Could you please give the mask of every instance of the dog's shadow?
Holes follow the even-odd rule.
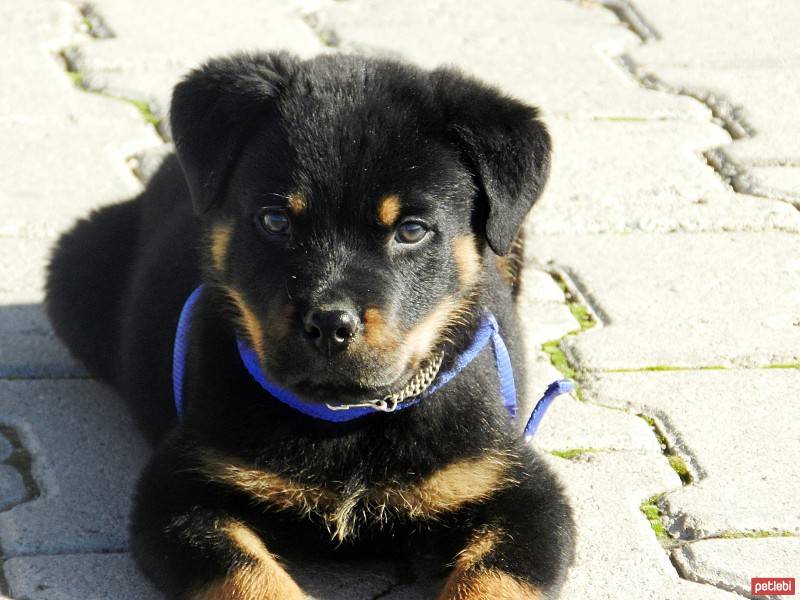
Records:
[[[108,593],[121,600],[159,597],[126,557],[128,516],[135,481],[152,450],[136,427],[132,416],[114,390],[91,378],[54,335],[41,303],[0,305],[0,451],[0,467],[10,473],[16,489],[0,498],[0,528],[6,553],[33,555],[65,554],[77,556],[75,568],[84,569],[79,556],[110,552],[102,569],[86,570],[97,574],[98,582],[86,582],[87,588],[100,591],[116,582],[125,589],[109,588]],[[377,598],[412,600],[435,597],[440,575],[421,559],[404,565],[375,559],[343,561],[287,556],[287,567],[310,597],[320,600],[354,600]],[[41,569],[30,578],[9,578],[13,595],[37,597],[36,586],[68,586],[70,578],[56,570]]]

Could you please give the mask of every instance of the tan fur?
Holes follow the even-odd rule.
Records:
[[[232,542],[248,560],[237,566],[231,568],[227,576],[210,584],[194,594],[191,600],[299,600],[305,597],[302,591],[266,548],[260,538],[249,528],[242,523],[230,522],[220,527],[230,538]]]
[[[305,516],[312,514],[322,519],[333,539],[341,542],[355,534],[360,520],[380,524],[386,522],[391,514],[417,520],[434,520],[446,513],[455,511],[469,503],[485,500],[498,490],[514,483],[508,472],[514,458],[504,453],[496,452],[473,458],[462,459],[440,469],[420,481],[412,483],[386,482],[370,489],[343,485],[335,489],[301,483],[272,472],[250,466],[216,451],[206,449],[197,453],[198,464],[197,471],[211,481],[238,489],[258,502]]]
[[[295,307],[287,303],[273,311],[266,326],[267,335],[273,340],[279,340],[285,337],[289,334],[292,323],[296,317]]]
[[[225,287],[224,290],[237,309],[240,322],[247,333],[250,339],[251,346],[261,360],[264,360],[264,335],[260,320],[256,316],[245,300],[241,293],[231,287]]]
[[[402,507],[412,518],[428,520],[436,519],[439,515],[457,510],[468,503],[479,502],[488,498],[497,491],[515,482],[508,475],[510,460],[506,454],[492,453],[473,458],[458,460],[436,471],[415,486],[401,487],[389,487],[372,495],[384,494],[381,500],[392,506]]]
[[[480,567],[481,561],[492,552],[507,535],[502,529],[492,529],[487,527],[477,531],[465,548],[457,557],[453,570],[437,600],[539,600],[543,597],[540,592],[529,584],[518,580],[512,576],[497,570]]]
[[[507,534],[501,529],[485,527],[475,532],[467,545],[458,555],[455,564],[455,568],[465,572],[479,564],[481,560],[489,554]]]
[[[387,351],[394,350],[397,346],[399,342],[396,331],[388,325],[381,310],[375,307],[367,307],[364,312],[363,322],[364,326],[364,342],[372,349],[380,351]]]
[[[210,247],[212,262],[215,269],[220,273],[224,272],[226,267],[228,250],[233,230],[232,224],[227,223],[218,223],[212,226],[210,236]]]
[[[407,355],[416,362],[420,361],[429,355],[436,344],[440,341],[453,313],[457,311],[458,303],[451,297],[446,297],[438,304],[430,314],[407,333],[403,347]]]
[[[474,236],[467,234],[455,238],[453,244],[453,254],[458,272],[459,280],[463,288],[467,288],[471,286],[476,282],[482,266],[480,256],[477,250]]]
[[[300,193],[294,192],[288,195],[288,203],[287,203],[289,211],[296,217],[301,215],[305,211],[307,207],[307,203],[304,197]]]
[[[543,596],[540,590],[501,571],[488,570],[478,570],[470,574],[465,574],[454,571],[451,575],[437,600],[543,600]]]
[[[509,253],[504,256],[495,256],[495,265],[501,277],[511,288],[516,294],[520,285],[520,279],[523,261],[524,249],[524,237],[518,235],[513,241]]]
[[[380,223],[387,227],[392,227],[395,223],[400,214],[401,202],[399,196],[395,194],[389,194],[380,200],[378,204],[378,219]]]

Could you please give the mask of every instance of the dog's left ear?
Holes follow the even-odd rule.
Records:
[[[507,255],[513,241],[525,216],[541,193],[549,173],[551,142],[546,128],[538,119],[537,109],[505,96],[495,89],[451,69],[437,69],[430,74],[435,94],[444,109],[450,135],[475,173],[482,194],[488,205],[488,214],[485,226],[486,240],[497,255]]]

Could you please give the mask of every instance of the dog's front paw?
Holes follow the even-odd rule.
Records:
[[[497,570],[482,569],[460,573],[458,569],[451,575],[437,600],[544,600],[545,596],[542,591],[527,582],[521,581],[510,575]]]

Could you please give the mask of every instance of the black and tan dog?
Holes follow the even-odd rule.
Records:
[[[482,315],[491,311],[502,329],[519,383],[525,366],[514,304],[518,228],[546,180],[551,142],[535,110],[453,70],[423,71],[395,61],[329,55],[306,61],[281,53],[236,56],[211,62],[191,73],[175,90],[170,117],[178,155],[168,159],[139,198],[99,210],[62,237],[50,265],[46,307],[58,334],[93,373],[117,386],[159,448],[140,480],[131,527],[131,547],[142,569],[169,598],[213,600],[295,599],[303,594],[275,556],[300,549],[391,558],[424,547],[439,550],[450,569],[440,599],[511,599],[556,597],[572,559],[573,529],[570,510],[552,473],[523,441],[501,401],[494,355],[488,348],[442,388],[414,404],[406,396],[420,393],[437,373],[452,368],[474,336]],[[248,347],[267,380],[307,405],[342,410],[381,398],[399,398],[398,411],[379,411],[343,422],[311,417],[275,398],[245,369],[237,339]],[[204,283],[191,312],[182,382],[185,416],[177,421],[171,384],[176,323],[187,296]]]

